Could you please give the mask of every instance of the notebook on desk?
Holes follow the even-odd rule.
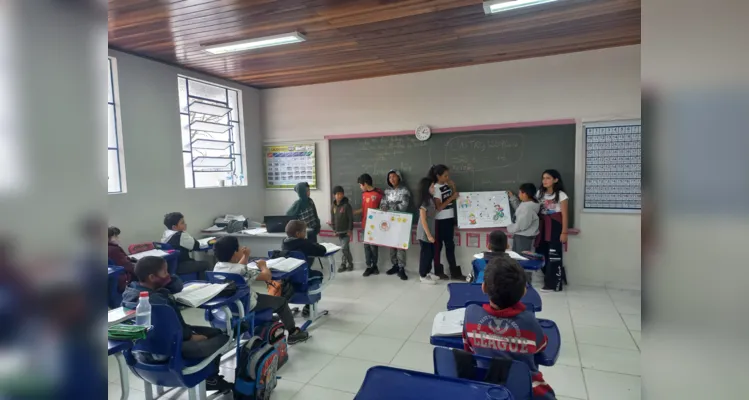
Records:
[[[431,336],[461,336],[462,334],[465,315],[465,308],[461,308],[450,311],[444,311],[437,314],[434,319],[433,323]]]
[[[210,246],[211,245],[210,241],[215,241],[216,239],[216,237],[206,237],[208,238],[197,239],[197,240],[199,244],[200,248],[205,248]]]
[[[341,250],[342,249],[341,246],[336,245],[332,243],[318,243],[321,245],[325,247],[327,251],[327,253],[329,253]]]
[[[290,272],[296,269],[305,263],[305,261],[300,259],[292,258],[278,258],[266,260],[266,264],[268,268],[275,271],[284,272]],[[250,268],[257,269],[257,263],[253,262],[247,265]]]
[[[193,283],[184,287],[184,289],[180,292],[173,295],[176,301],[191,307],[198,307],[217,296],[220,292],[224,290],[228,284],[195,283]]]
[[[529,259],[515,252],[510,250],[506,250],[505,253],[509,255],[512,259],[516,260],[525,261]],[[476,259],[483,259],[484,257],[484,253],[478,253],[474,255],[475,260]]]
[[[125,321],[131,319],[135,317],[135,309],[128,310],[122,307],[119,307],[108,311],[108,326],[112,326]]]
[[[159,249],[154,249],[146,251],[130,255],[130,257],[139,260],[147,256],[152,256],[163,257],[169,254],[169,253]]]

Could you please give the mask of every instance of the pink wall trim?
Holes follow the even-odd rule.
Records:
[[[565,119],[538,121],[517,122],[513,123],[497,124],[480,125],[456,127],[442,128],[433,128],[431,133],[441,133],[464,132],[503,129],[529,127],[557,125],[574,124],[577,122],[574,118]],[[368,138],[411,135],[414,134],[416,126],[413,130],[396,131],[386,132],[380,132],[352,134],[328,135],[324,137],[327,140],[345,139]]]

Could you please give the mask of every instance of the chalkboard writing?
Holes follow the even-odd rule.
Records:
[[[511,190],[515,192],[521,183],[531,182],[539,186],[543,170],[552,168],[559,170],[565,182],[565,189],[570,198],[569,210],[574,210],[575,144],[575,124],[518,128],[497,130],[434,134],[428,141],[420,142],[413,135],[354,139],[331,139],[330,144],[330,161],[332,186],[341,185],[355,210],[361,206],[361,191],[357,183],[358,176],[366,172],[372,175],[376,187],[387,188],[386,175],[392,169],[400,170],[408,187],[415,197],[418,182],[434,164],[446,164],[459,191],[464,192]],[[416,206],[413,200],[409,211],[416,212]],[[570,211],[570,227],[574,221]]]

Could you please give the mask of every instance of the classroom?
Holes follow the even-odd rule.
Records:
[[[208,390],[216,377],[242,391],[237,382],[256,381],[237,375],[250,336],[260,337],[276,360],[265,384],[270,399],[340,399],[637,399],[641,398],[640,1],[516,0],[291,1],[192,0],[161,2],[109,0],[108,195],[110,323],[114,310],[126,314],[110,331],[108,362],[109,398],[233,398],[229,392]],[[150,326],[139,340],[112,341],[112,329],[132,323],[140,289],[151,292]],[[218,368],[209,359],[196,373],[184,353],[191,338],[188,327],[206,342],[228,337]],[[487,377],[468,377],[456,364],[465,354],[483,369],[500,352],[515,360],[500,383]],[[182,302],[189,292],[216,287],[228,265],[240,267],[239,279],[192,306]],[[509,287],[512,278],[527,284],[508,309],[497,306],[492,292]],[[172,282],[164,287],[160,273],[140,275],[154,258],[164,260]],[[158,353],[170,334],[166,326],[182,329],[186,342]],[[442,336],[439,321],[457,318],[459,330]],[[279,324],[287,331],[282,346],[266,331]],[[322,250],[314,256],[289,244],[302,242]],[[170,287],[168,297],[175,310],[153,297]],[[520,243],[527,236],[534,245],[528,254]],[[342,190],[351,208],[335,197]],[[295,327],[290,329],[287,309],[293,313]],[[535,211],[522,214],[517,211],[525,205]],[[530,228],[517,228],[527,218]]]

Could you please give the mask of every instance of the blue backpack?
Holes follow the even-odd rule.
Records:
[[[238,360],[235,372],[234,397],[235,400],[269,400],[272,392],[275,388],[277,384],[277,371],[279,367],[280,358],[276,347],[256,336],[254,336],[242,346],[238,354]]]
[[[474,259],[472,262],[472,274],[470,274],[470,282],[480,284],[478,283],[483,283],[484,279],[484,273],[486,266],[486,261],[483,259]]]

